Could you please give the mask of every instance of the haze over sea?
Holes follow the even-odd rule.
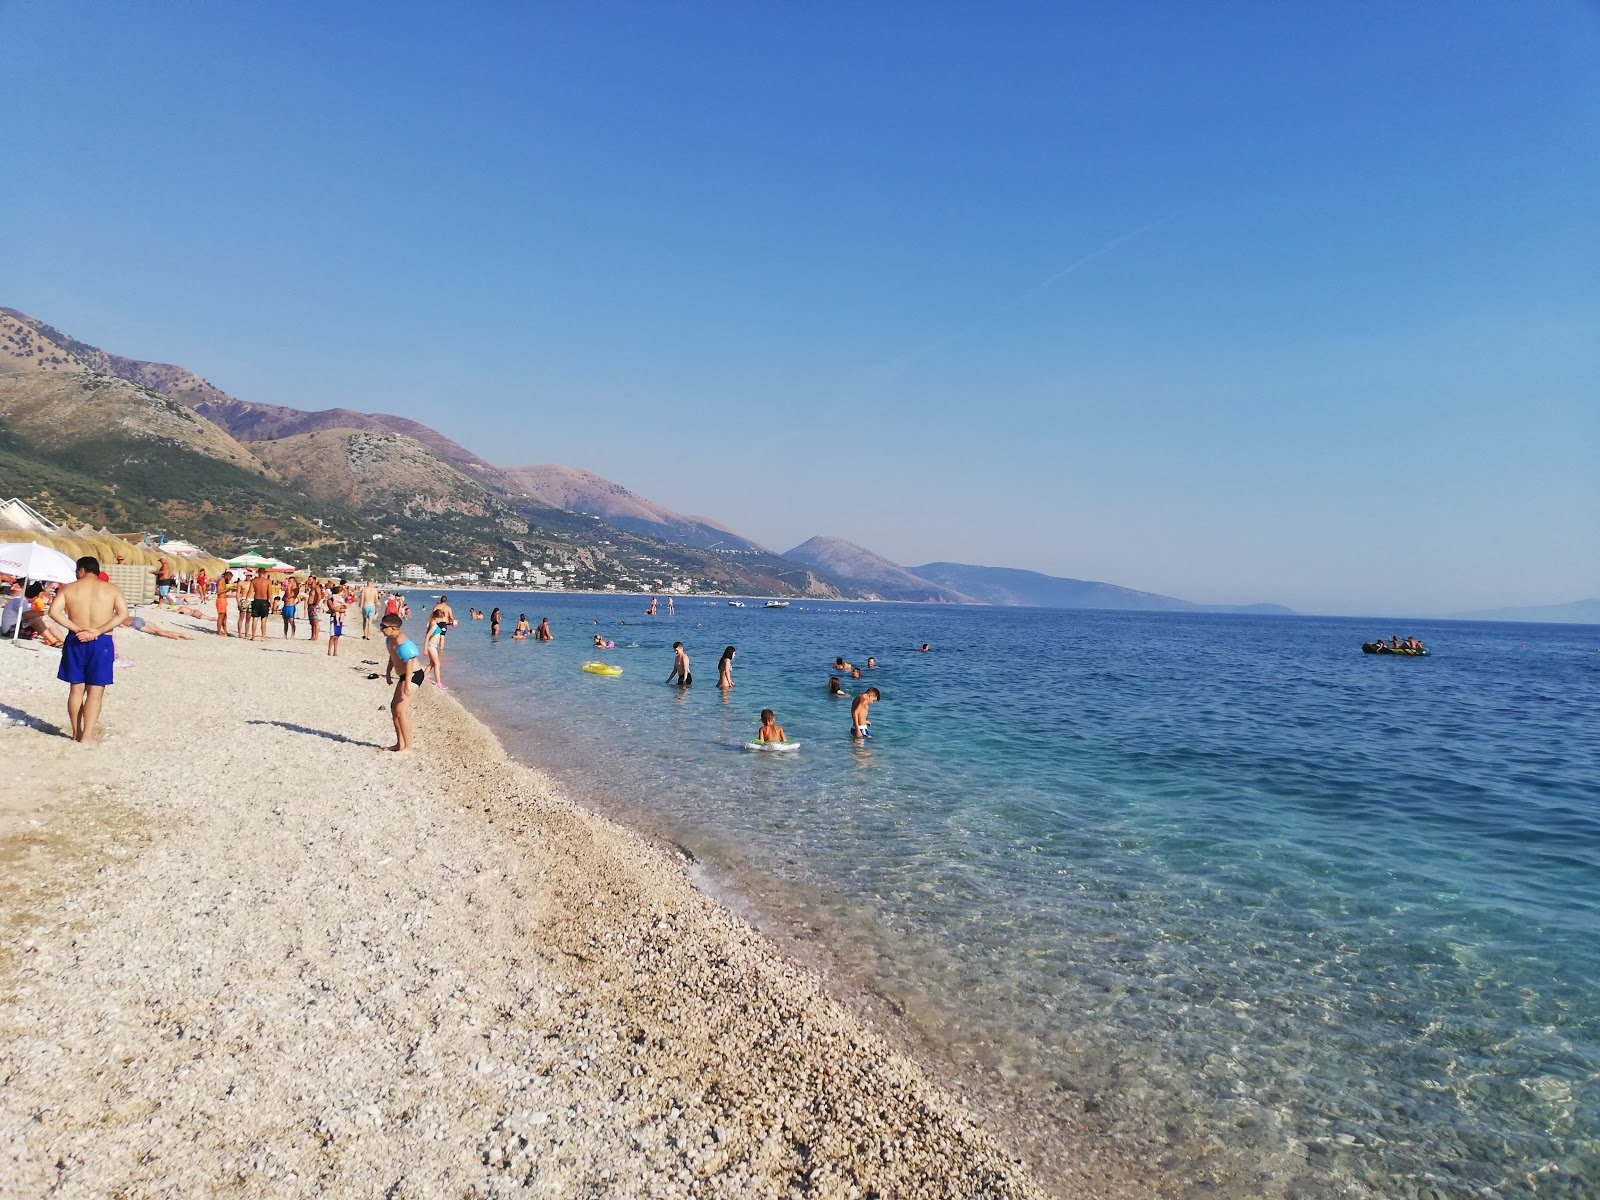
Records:
[[[780,612],[682,598],[675,617],[644,618],[638,597],[452,593],[457,610],[503,608],[502,638],[468,620],[450,637],[447,680],[515,753],[551,771],[579,796],[672,838],[772,927],[819,939],[844,975],[905,1013],[945,1056],[1001,1081],[1046,1128],[1069,1094],[1081,1121],[1156,1132],[1171,1148],[1153,1169],[1244,1193],[1269,1174],[1300,1195],[1591,1196],[1600,1190],[1600,627],[1372,621],[805,602]],[[847,702],[824,694],[835,654],[859,665],[876,655],[875,740],[859,746],[847,739]],[[783,757],[742,750],[767,705],[802,748]],[[1360,641],[1394,632],[1422,636],[1434,653],[1421,661],[1362,655]],[[693,654],[696,682],[688,691],[663,686],[675,638]],[[519,612],[550,619],[558,640],[548,646],[507,636]],[[715,690],[715,663],[725,643],[738,646],[732,695]],[[583,674],[580,663],[597,656],[626,669],[618,679]],[[594,652],[597,630],[618,648]]]

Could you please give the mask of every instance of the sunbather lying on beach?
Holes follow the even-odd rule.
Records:
[[[164,638],[176,640],[191,640],[188,634],[161,628],[150,623],[142,617],[131,615],[121,623],[125,627],[130,627],[136,631]]]

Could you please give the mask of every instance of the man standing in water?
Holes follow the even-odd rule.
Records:
[[[690,659],[680,640],[673,643],[674,657],[674,666],[666,682],[671,683],[675,682],[682,686],[689,686],[692,682],[692,675],[690,671]]]
[[[376,612],[379,599],[379,590],[374,582],[368,580],[363,583],[360,595],[360,601],[362,617],[362,634],[363,640],[369,640],[372,621]]]
[[[110,631],[128,619],[127,604],[120,589],[99,579],[99,561],[89,555],[76,561],[76,581],[59,590],[48,612],[51,619],[68,630],[57,678],[70,684],[68,701],[69,725],[73,740],[86,745],[91,739],[103,703],[104,689],[113,682],[114,644]]]

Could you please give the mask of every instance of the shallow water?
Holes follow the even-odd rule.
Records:
[[[1248,1161],[1287,1164],[1278,1176],[1329,1195],[1600,1196],[1600,628],[805,603],[779,611],[682,601],[675,617],[644,618],[638,598],[457,593],[456,610],[502,604],[506,634],[491,644],[486,623],[465,621],[451,637],[447,679],[512,749],[582,794],[648,818],[764,909],[819,935],[951,1053],[1033,1095],[1091,1095],[1120,1122],[1159,1131],[1172,1148],[1161,1169],[1194,1182],[1238,1182]],[[848,740],[847,702],[824,694],[835,654],[860,665],[877,656],[873,741]],[[743,752],[765,705],[803,746],[794,756]],[[1425,661],[1361,655],[1360,641],[1394,632],[1423,636],[1435,653]],[[519,611],[550,618],[559,640],[547,646],[506,637]],[[693,654],[696,683],[687,692],[664,685],[675,638]],[[731,696],[716,692],[716,660],[725,643],[738,646]],[[585,675],[579,664],[595,656],[626,668],[618,679]],[[595,652],[596,630],[619,648]]]

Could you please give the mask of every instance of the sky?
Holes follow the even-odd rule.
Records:
[[[817,533],[849,538],[906,565],[941,560],[1021,567],[1217,603],[1275,602],[1323,613],[1445,613],[1600,596],[1600,9],[1588,3],[972,3],[202,4],[0,0],[0,63],[10,104],[0,195],[0,300],[117,354],[183,364],[245,401],[392,412],[423,421],[498,464],[557,462],[591,469],[675,510],[710,516],[781,552]]]

